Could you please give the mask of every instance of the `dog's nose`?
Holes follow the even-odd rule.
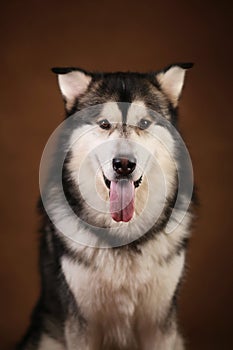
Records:
[[[130,158],[130,159],[123,157],[119,158],[114,158],[112,162],[113,166],[113,168],[116,172],[117,174],[121,175],[126,176],[132,173],[134,170],[136,166],[136,159],[134,158]]]

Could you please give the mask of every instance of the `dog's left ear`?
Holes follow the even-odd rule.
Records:
[[[174,107],[176,107],[178,103],[182,90],[183,87],[186,70],[191,68],[193,67],[193,63],[176,63],[178,64],[173,64],[169,66],[162,71],[158,73],[157,72],[156,78],[161,88],[165,93],[168,97],[172,103]]]
[[[52,68],[52,72],[54,72],[58,77],[58,83],[63,97],[65,101],[66,107],[68,110],[71,109],[75,102],[87,89],[92,79],[91,73],[89,73],[81,69],[77,68]]]

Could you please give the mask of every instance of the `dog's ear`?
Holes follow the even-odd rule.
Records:
[[[183,87],[186,70],[191,68],[193,67],[193,63],[176,63],[178,64],[173,64],[167,67],[163,70],[157,73],[156,77],[159,84],[161,88],[165,93],[168,97],[172,103],[174,107],[176,107],[178,103],[182,90]]]
[[[60,68],[54,67],[56,68],[52,68],[52,72],[54,72],[58,77],[58,81],[61,92],[66,104],[66,108],[69,109],[73,106],[75,102],[79,97],[81,95],[86,91],[92,79],[91,73],[89,73],[81,69],[77,68]]]

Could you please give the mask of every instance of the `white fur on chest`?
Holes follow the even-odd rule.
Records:
[[[109,342],[113,341],[125,346],[130,339],[135,339],[135,333],[140,332],[140,325],[148,323],[148,327],[154,326],[162,320],[167,311],[173,294],[183,269],[184,261],[184,254],[177,255],[170,263],[159,263],[153,253],[150,246],[150,251],[146,250],[141,254],[136,255],[128,254],[126,250],[123,254],[119,254],[110,249],[98,249],[93,262],[93,266],[87,267],[81,264],[75,262],[66,257],[62,258],[62,269],[68,284],[76,300],[81,312],[89,325],[99,329],[104,335],[105,341]]]

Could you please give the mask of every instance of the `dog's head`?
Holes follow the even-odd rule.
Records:
[[[67,118],[75,118],[69,140],[69,155],[66,165],[66,174],[75,191],[68,194],[74,197],[71,203],[75,203],[75,197],[78,193],[77,201],[79,206],[79,215],[88,223],[102,227],[116,227],[116,225],[128,225],[132,222],[142,225],[145,221],[153,223],[174,197],[177,190],[177,169],[175,161],[177,150],[173,129],[177,124],[177,108],[184,81],[185,73],[193,64],[187,63],[172,65],[159,72],[143,73],[92,73],[76,68],[54,68],[65,103]]]

